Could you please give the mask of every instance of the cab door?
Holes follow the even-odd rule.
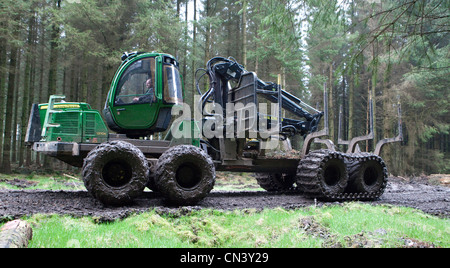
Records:
[[[155,57],[147,57],[135,60],[125,66],[116,85],[114,96],[113,104],[111,108],[115,122],[120,128],[127,129],[148,129],[155,123],[158,113],[157,90],[156,62]]]

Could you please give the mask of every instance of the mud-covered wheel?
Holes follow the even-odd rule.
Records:
[[[370,194],[374,194],[384,190],[387,182],[387,171],[386,166],[384,162],[381,158],[374,156],[369,156],[362,161],[358,161],[349,168],[349,186],[348,184],[349,191],[369,193]]]
[[[347,171],[346,166],[343,160],[337,157],[332,157],[327,160],[325,159],[323,162],[320,170],[318,179],[324,192],[326,192],[329,194],[336,194],[343,193],[347,185],[348,181],[348,175]]]
[[[197,147],[189,145],[179,145],[171,148],[161,155],[156,166],[155,173],[155,184],[157,191],[161,193],[169,202],[179,205],[194,205],[200,201],[213,189],[215,181],[215,168],[212,160],[204,151]]]
[[[314,151],[307,155],[300,162],[297,171],[297,187],[306,194],[309,195],[321,198],[333,198],[333,196],[343,193],[348,184],[348,175],[347,168],[342,155],[338,153],[327,150],[317,150],[319,151]]]
[[[129,203],[143,192],[149,176],[149,170],[147,160],[141,151],[136,147],[129,143],[121,141],[112,141],[100,145],[90,152],[85,159],[82,172],[84,184],[89,193],[104,204],[117,206]]]
[[[262,188],[266,190],[267,191],[279,191],[288,190],[292,188],[296,178],[295,179],[295,174],[273,173],[256,173],[255,175],[257,182],[260,186]]]

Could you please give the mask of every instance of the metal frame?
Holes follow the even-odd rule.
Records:
[[[62,111],[54,109],[54,105],[57,99],[65,99],[65,96],[61,95],[52,95],[50,97],[47,109],[46,114],[43,125],[41,135],[43,139],[46,139],[47,138],[47,134],[48,128],[54,127],[58,127],[61,125],[59,124],[51,123],[49,122],[52,114],[59,113]]]
[[[322,130],[318,131],[308,134],[304,140],[301,156],[303,158],[309,153],[310,147],[312,142],[321,143],[326,145],[329,150],[335,151],[335,146],[333,142],[331,140],[327,139],[318,139],[319,137],[328,136],[329,136],[329,132],[328,111],[328,96],[326,88],[326,84],[324,84],[324,98],[323,96],[324,102],[324,127]]]
[[[373,130],[374,124],[373,105],[373,100],[371,96],[369,98],[369,133],[366,135],[352,138],[349,142],[348,144],[348,148],[346,153],[350,154],[351,153],[355,153],[355,151],[357,143],[361,141],[372,140],[374,139],[374,134]],[[341,134],[341,132],[339,129],[339,134]],[[341,125],[341,123],[338,124]]]
[[[380,140],[377,144],[375,149],[374,154],[379,155],[380,155],[382,147],[386,144],[391,143],[398,142],[402,142],[403,140],[402,122],[401,105],[400,101],[399,100],[397,104],[398,108],[398,125],[397,123],[398,129],[398,134],[396,137],[392,138],[387,138]]]
[[[374,139],[373,127],[374,127],[373,101],[371,96],[369,100],[370,101],[369,118],[369,134],[367,135],[356,137],[350,140],[350,141],[342,139],[342,127],[343,115],[342,106],[340,106],[339,118],[338,139],[338,145],[348,145],[347,153],[355,153],[359,151],[359,147],[357,145],[358,142],[368,140]],[[403,140],[401,106],[400,100],[397,104],[398,108],[398,125],[397,123],[398,131],[398,135],[393,138],[386,138],[379,141],[376,145],[374,152],[374,154],[379,156],[382,148],[385,144],[404,141]]]

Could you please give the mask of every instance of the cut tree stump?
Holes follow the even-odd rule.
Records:
[[[30,224],[24,221],[20,220],[15,220],[7,223],[1,228],[0,233],[0,248],[24,248],[28,247],[28,243],[32,238],[32,229]]]

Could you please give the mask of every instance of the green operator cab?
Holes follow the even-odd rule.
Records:
[[[171,55],[158,53],[147,53],[136,52],[128,54],[126,52],[122,57],[123,62],[114,76],[108,95],[103,112],[108,127],[112,130],[120,134],[125,134],[131,138],[149,135],[154,133],[166,131],[170,125],[171,117],[171,109],[174,105],[181,104],[183,100],[184,91],[182,87],[182,80],[178,69],[179,65],[175,58]]]
[[[58,99],[64,99],[64,96],[51,96],[48,104],[33,104],[25,142],[29,145],[41,142],[76,143],[101,143],[109,140],[109,132],[107,126],[119,134],[124,134],[130,138],[137,138],[168,130],[171,120],[171,108],[175,105],[182,104],[184,91],[182,87],[181,78],[178,69],[178,63],[175,58],[168,54],[135,52],[130,54],[126,53],[122,57],[122,62],[112,81],[103,112],[106,124],[97,110],[92,109],[89,104],[80,102],[57,102]],[[42,146],[45,144],[35,144],[35,146]]]

